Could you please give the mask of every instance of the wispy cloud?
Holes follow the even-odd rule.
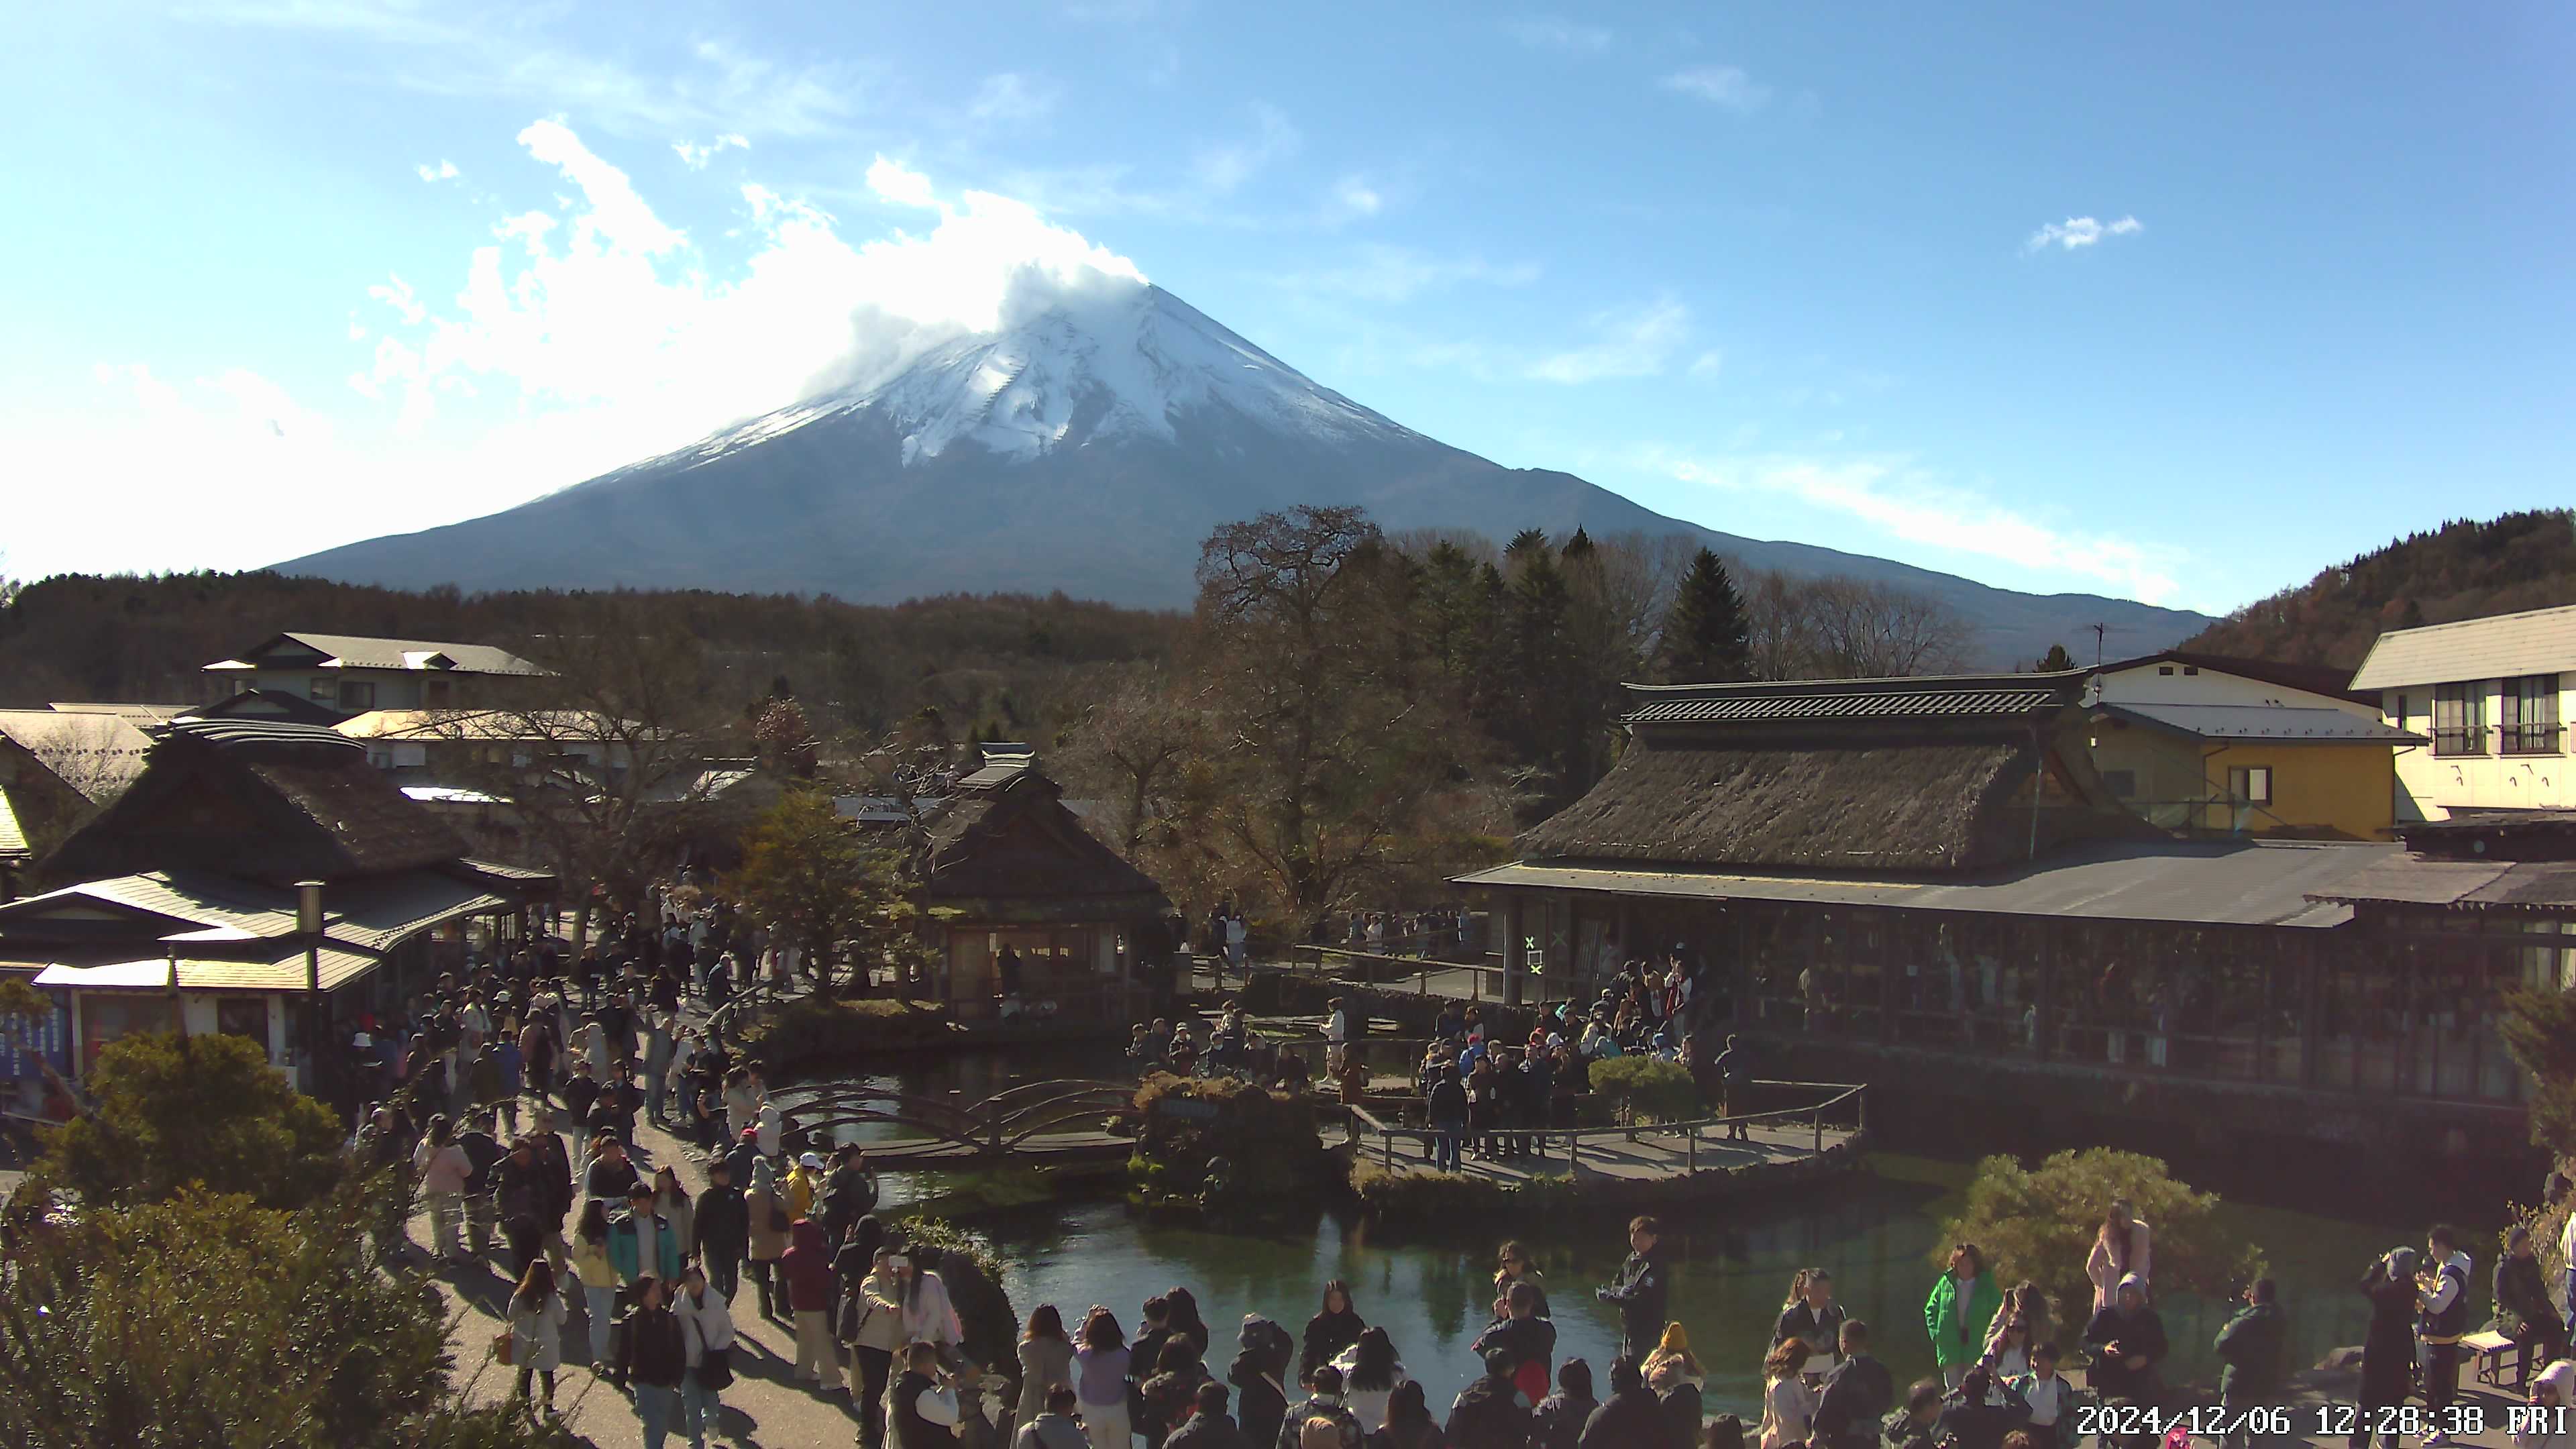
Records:
[[[1771,493],[1863,522],[1894,538],[2097,582],[2152,604],[2170,599],[2181,587],[2170,571],[2181,561],[2175,551],[2111,534],[2056,527],[1954,484],[1901,455],[1836,459],[1777,454],[1709,460],[1650,449],[1641,457],[1644,467],[1681,481],[1727,491]]]
[[[1349,261],[1339,266],[1294,273],[1273,274],[1265,279],[1284,290],[1380,303],[1404,302],[1419,294],[1459,285],[1525,286],[1537,280],[1541,270],[1535,262],[1491,263],[1479,255],[1440,256],[1406,246],[1372,244],[1360,247]]]
[[[747,51],[724,39],[703,39],[688,48],[682,63],[650,73],[580,46],[554,43],[542,29],[553,8],[415,4],[405,0],[188,0],[176,13],[184,20],[256,29],[320,34],[373,45],[362,61],[384,82],[427,94],[494,98],[528,103],[625,136],[736,134],[758,138],[823,138],[844,133],[861,107],[872,71],[847,61],[786,64]]]
[[[865,179],[870,190],[884,199],[908,206],[930,208],[936,205],[935,192],[929,177],[879,154],[867,169]]]
[[[1502,26],[1504,32],[1523,47],[1572,54],[1596,54],[1609,49],[1615,35],[1609,28],[1555,16],[1535,15],[1507,19]]]
[[[1689,309],[1679,301],[1668,296],[1639,308],[1598,313],[1591,320],[1601,340],[1540,357],[1523,371],[1529,379],[1568,384],[1580,384],[1607,379],[1658,376],[1689,333]]]
[[[1025,122],[1041,118],[1053,110],[1058,96],[1054,89],[1016,72],[1000,72],[984,78],[968,108],[969,118],[979,122]]]
[[[703,170],[716,155],[727,149],[748,149],[749,143],[746,138],[738,134],[723,134],[703,146],[684,142],[673,142],[673,150],[688,169]]]
[[[1336,225],[1378,214],[1384,207],[1385,197],[1364,175],[1350,174],[1335,182],[1327,198],[1323,218],[1327,225]]]
[[[1771,100],[1772,88],[1754,81],[1743,68],[1730,65],[1705,65],[1687,68],[1665,76],[1660,83],[1663,89],[1694,97],[1743,114],[1758,110]]]
[[[1267,103],[1255,102],[1251,108],[1255,124],[1252,136],[1209,144],[1199,149],[1192,168],[1201,185],[1218,194],[1234,191],[1271,163],[1294,155],[1302,144],[1302,136],[1281,110]]]
[[[1702,352],[1694,359],[1687,372],[1693,377],[1706,378],[1714,377],[1722,373],[1724,361],[1723,355],[1719,350],[1711,349]]]
[[[442,160],[434,164],[423,163],[416,166],[415,171],[423,182],[433,183],[454,178],[459,175],[459,171],[452,161]]]
[[[2072,250],[2095,245],[2107,237],[2125,237],[2144,231],[2143,223],[2132,215],[2125,215],[2106,224],[2091,216],[2071,217],[2062,223],[2045,224],[2029,236],[2024,247],[2025,253],[2038,253],[2054,245],[2063,250]]]

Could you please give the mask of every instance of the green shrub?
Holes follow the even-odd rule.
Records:
[[[1021,1329],[1004,1285],[1004,1265],[989,1243],[943,1219],[919,1213],[898,1213],[889,1223],[890,1236],[897,1243],[937,1249],[940,1255],[938,1270],[961,1321],[966,1355],[978,1363],[996,1368],[1007,1375],[1017,1375],[1016,1343]]]
[[[1692,1120],[1700,1115],[1698,1090],[1688,1071],[1682,1065],[1643,1055],[1608,1058],[1591,1064],[1590,1081],[1594,1094],[1620,1108],[1628,1122],[1676,1122]]]
[[[942,1011],[918,1003],[887,999],[838,1000],[805,996],[746,1026],[739,1035],[743,1048],[774,1074],[817,1064],[842,1062],[869,1053],[914,1051],[945,1044],[956,1028]]]
[[[1195,1192],[1211,1158],[1222,1156],[1232,1165],[1231,1187],[1251,1199],[1310,1191],[1330,1180],[1330,1160],[1319,1142],[1311,1102],[1302,1095],[1272,1092],[1236,1078],[1187,1079],[1157,1072],[1140,1087],[1134,1102],[1142,1115],[1136,1156],[1158,1168],[1153,1186],[1163,1193]]]
[[[2027,1279],[2038,1283],[2059,1321],[2072,1321],[2089,1311],[2091,1285],[2083,1269],[2103,1215],[2114,1200],[2127,1199],[2153,1232],[2154,1282],[2159,1293],[2176,1290],[2217,1297],[2239,1287],[2264,1269],[2258,1248],[2224,1233],[2215,1216],[2220,1200],[2172,1177],[2163,1160],[2105,1148],[2054,1153],[2033,1171],[2007,1155],[1984,1158],[1967,1191],[1963,1215],[1947,1223],[1934,1256],[1934,1271],[1946,1263],[1952,1243],[1975,1242],[2001,1285]]]
[[[1538,1175],[1508,1186],[1490,1179],[1424,1169],[1390,1168],[1364,1158],[1350,1168],[1349,1184],[1368,1216],[1381,1222],[1428,1227],[1487,1220],[1545,1218],[1575,1206],[1578,1199],[1574,1178],[1564,1174]]]

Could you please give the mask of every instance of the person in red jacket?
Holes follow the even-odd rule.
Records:
[[[797,1341],[797,1355],[794,1370],[798,1377],[807,1377],[826,1393],[843,1389],[840,1366],[831,1331],[830,1317],[834,1288],[830,1249],[819,1221],[801,1217],[791,1224],[790,1245],[781,1259]]]

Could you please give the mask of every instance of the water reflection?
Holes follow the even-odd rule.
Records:
[[[1603,1372],[1617,1340],[1617,1317],[1591,1294],[1614,1274],[1626,1244],[1617,1218],[1499,1224],[1441,1232],[1390,1232],[1321,1208],[1234,1231],[1196,1219],[1136,1213],[1119,1202],[1029,1208],[983,1224],[1010,1266],[1009,1287],[1020,1310],[1053,1301],[1072,1319],[1093,1302],[1108,1304],[1132,1328],[1142,1299],[1178,1284],[1191,1287],[1219,1338],[1216,1368],[1232,1355],[1233,1324],[1253,1312],[1301,1332],[1328,1278],[1348,1279],[1363,1317],[1388,1329],[1411,1373],[1423,1381],[1437,1411],[1476,1373],[1468,1347],[1487,1321],[1495,1249],[1506,1236],[1527,1242],[1548,1286],[1563,1356],[1584,1356]],[[1930,1256],[1969,1176],[1971,1164],[1880,1152],[1865,1171],[1828,1180],[1794,1194],[1668,1216],[1677,1267],[1672,1305],[1709,1372],[1708,1410],[1758,1416],[1758,1366],[1793,1274],[1804,1265],[1828,1268],[1842,1303],[1876,1330],[1874,1348],[1903,1382],[1933,1369],[1920,1311],[1935,1274]],[[2318,1213],[2230,1206],[2228,1225],[2267,1250],[2290,1316],[2293,1365],[2313,1364],[2331,1347],[2359,1342],[2368,1311],[2352,1285],[2370,1256],[2421,1234],[2422,1224],[2370,1224]],[[971,1099],[1020,1081],[1105,1074],[1098,1053],[1032,1051],[965,1058],[869,1080],[923,1095],[952,1089]],[[2197,1379],[2215,1376],[2209,1346],[2227,1308],[2171,1293],[2159,1303],[2175,1348],[2174,1371]],[[894,1174],[887,1183],[890,1206],[937,1191],[935,1174]],[[2082,1324],[2060,1322],[2053,1332],[2072,1341]]]

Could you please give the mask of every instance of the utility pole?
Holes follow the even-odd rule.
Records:
[[[2096,634],[2097,640],[2096,667],[2097,671],[2102,667],[2103,661],[2104,639],[2108,627],[2106,623],[2097,622],[2089,626]]]

